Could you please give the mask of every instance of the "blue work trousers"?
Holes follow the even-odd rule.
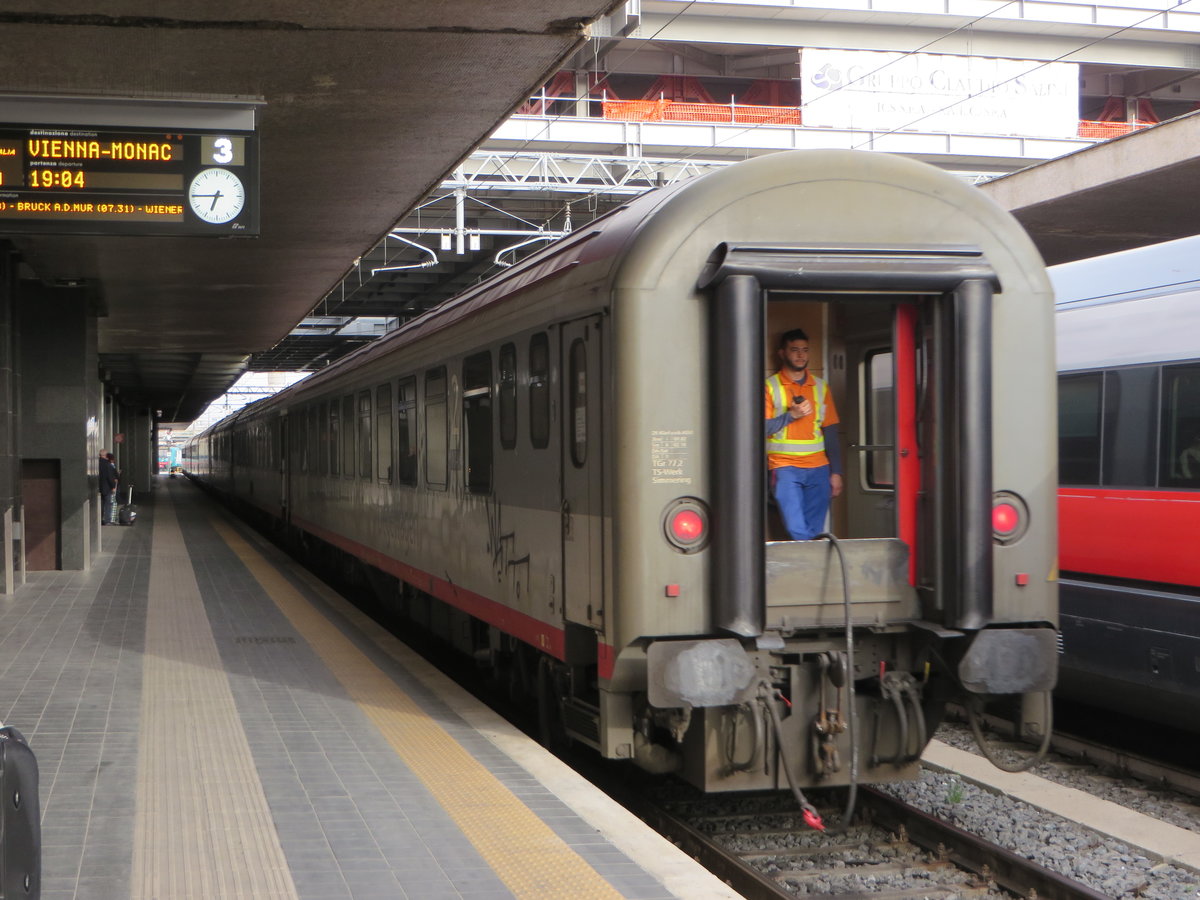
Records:
[[[804,468],[787,466],[771,470],[771,489],[782,516],[786,528],[792,540],[810,540],[823,531],[831,499],[830,466]]]

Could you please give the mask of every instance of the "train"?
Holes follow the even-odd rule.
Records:
[[[844,785],[912,778],[947,701],[1048,698],[1058,670],[1052,293],[1040,255],[1015,218],[955,175],[906,158],[865,151],[800,150],[751,159],[640,196],[269,399],[244,408],[192,440],[183,453],[187,474],[263,520],[312,558],[328,553],[368,572],[389,622],[418,622],[477,660],[537,711],[543,733],[659,773],[672,772],[706,792]],[[788,541],[766,496],[762,403],[779,335],[798,326],[811,336],[810,368],[826,381],[840,409],[846,484],[820,540]]]
[[[1200,293],[1200,237],[1190,237],[1050,268],[1055,289],[1059,391],[1061,609],[1063,648],[1059,696],[1092,706],[1195,731],[1200,729],[1200,555],[1192,555],[1187,542],[1200,533]]]

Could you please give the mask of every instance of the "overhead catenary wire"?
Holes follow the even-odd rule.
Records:
[[[1009,0],[1004,4],[952,29],[913,49],[899,52],[906,56],[918,53],[972,26],[1021,1],[1022,0]],[[659,37],[699,0],[689,0],[685,6],[673,15],[652,34],[638,40],[648,43]],[[541,136],[553,125],[568,117],[565,113],[558,113],[549,119],[539,131],[527,137],[524,143],[513,153],[519,153],[529,148],[532,142]],[[827,92],[825,96],[847,88],[895,63],[900,60],[891,60],[883,65]],[[769,120],[741,129],[728,136],[725,140],[744,134],[762,125],[772,124]],[[589,90],[594,90],[604,85],[613,73],[611,70],[603,74]],[[633,57],[639,50],[631,49],[617,61],[617,66]],[[691,154],[677,158],[685,161],[692,158],[699,152],[699,148]],[[802,103],[799,107],[801,111],[806,105]]]
[[[879,136],[887,136],[910,128],[918,123],[992,91],[1001,86],[1009,83],[1055,63],[1063,62],[1069,57],[1129,30],[1140,26],[1154,18],[1166,14],[1191,0],[1178,0],[1168,6],[1155,11],[1134,23],[1118,28],[1107,35],[1097,38],[1052,59],[1043,61],[1023,72],[992,84],[987,88],[954,101],[936,110],[924,114],[901,125],[873,136],[869,141],[856,145],[851,149],[858,149],[871,143]]]
[[[925,120],[985,94],[998,87],[1053,63],[1060,62],[1087,49],[1140,26],[1185,4],[1189,0],[1178,0],[1161,8],[1157,8],[1135,22],[1115,28],[1108,33],[1085,43],[1053,59],[1042,62],[1019,74],[929,112],[885,131],[875,132],[868,138],[854,145],[853,149],[867,148],[880,138],[907,130]],[[1020,0],[1010,0],[995,8],[955,27],[910,50],[896,51],[902,55],[823,94],[823,98],[850,87],[907,57],[921,52],[975,25],[1020,2]],[[680,18],[696,5],[699,0],[689,0],[651,35],[640,40],[647,43],[658,38]],[[554,124],[567,117],[564,112],[547,119],[540,130],[528,136],[514,154],[525,151]],[[719,146],[762,125],[772,125],[771,120],[748,125],[721,138],[714,146]],[[630,49],[610,70],[599,77],[592,90],[605,84],[612,74],[612,70],[637,53],[638,49]],[[703,148],[697,147],[690,152],[674,158],[674,161],[685,162],[698,156]],[[418,211],[443,198],[438,197],[419,205]],[[328,300],[327,293],[313,308],[318,308]],[[809,105],[802,102],[798,108],[802,110]],[[487,272],[499,267],[491,266]]]
[[[995,88],[1053,63],[1065,61],[1067,58],[1140,26],[1185,4],[1188,0],[1177,0],[1164,7],[1156,9],[1137,21],[1114,29],[1109,33],[1089,41],[1053,59],[1044,61],[1019,74],[966,97],[956,100],[937,110],[922,115],[890,130],[876,133],[868,140],[855,145],[852,149],[861,149],[880,137],[906,130],[926,119],[987,93]],[[866,73],[826,92],[823,98],[850,87],[889,67],[989,18],[1021,0],[1010,1],[970,20],[910,50],[894,51],[902,55]],[[718,146],[755,129],[772,123],[768,120],[744,127],[727,135],[717,142]],[[693,4],[694,0],[666,23],[647,41],[658,36]],[[675,160],[686,161],[695,158],[703,148],[699,147]],[[563,118],[565,114],[560,114],[547,123],[546,127]],[[526,149],[537,134],[527,140],[522,149]],[[798,107],[801,111],[809,105],[802,102]],[[636,52],[632,50],[622,59],[627,59]]]

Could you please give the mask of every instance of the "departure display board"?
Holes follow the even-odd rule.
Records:
[[[0,125],[0,233],[118,234],[125,235],[255,236],[259,234],[259,201],[257,137],[253,131],[214,132],[165,131]]]

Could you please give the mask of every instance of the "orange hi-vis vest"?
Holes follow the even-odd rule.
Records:
[[[810,374],[815,410],[811,437],[802,439],[788,436],[792,422],[766,439],[766,452],[770,457],[800,459],[823,453],[825,448],[822,426],[825,420],[828,390],[825,381]],[[765,381],[774,405],[775,414],[780,414],[791,405],[790,393],[794,383],[784,379],[781,372],[777,372]]]

